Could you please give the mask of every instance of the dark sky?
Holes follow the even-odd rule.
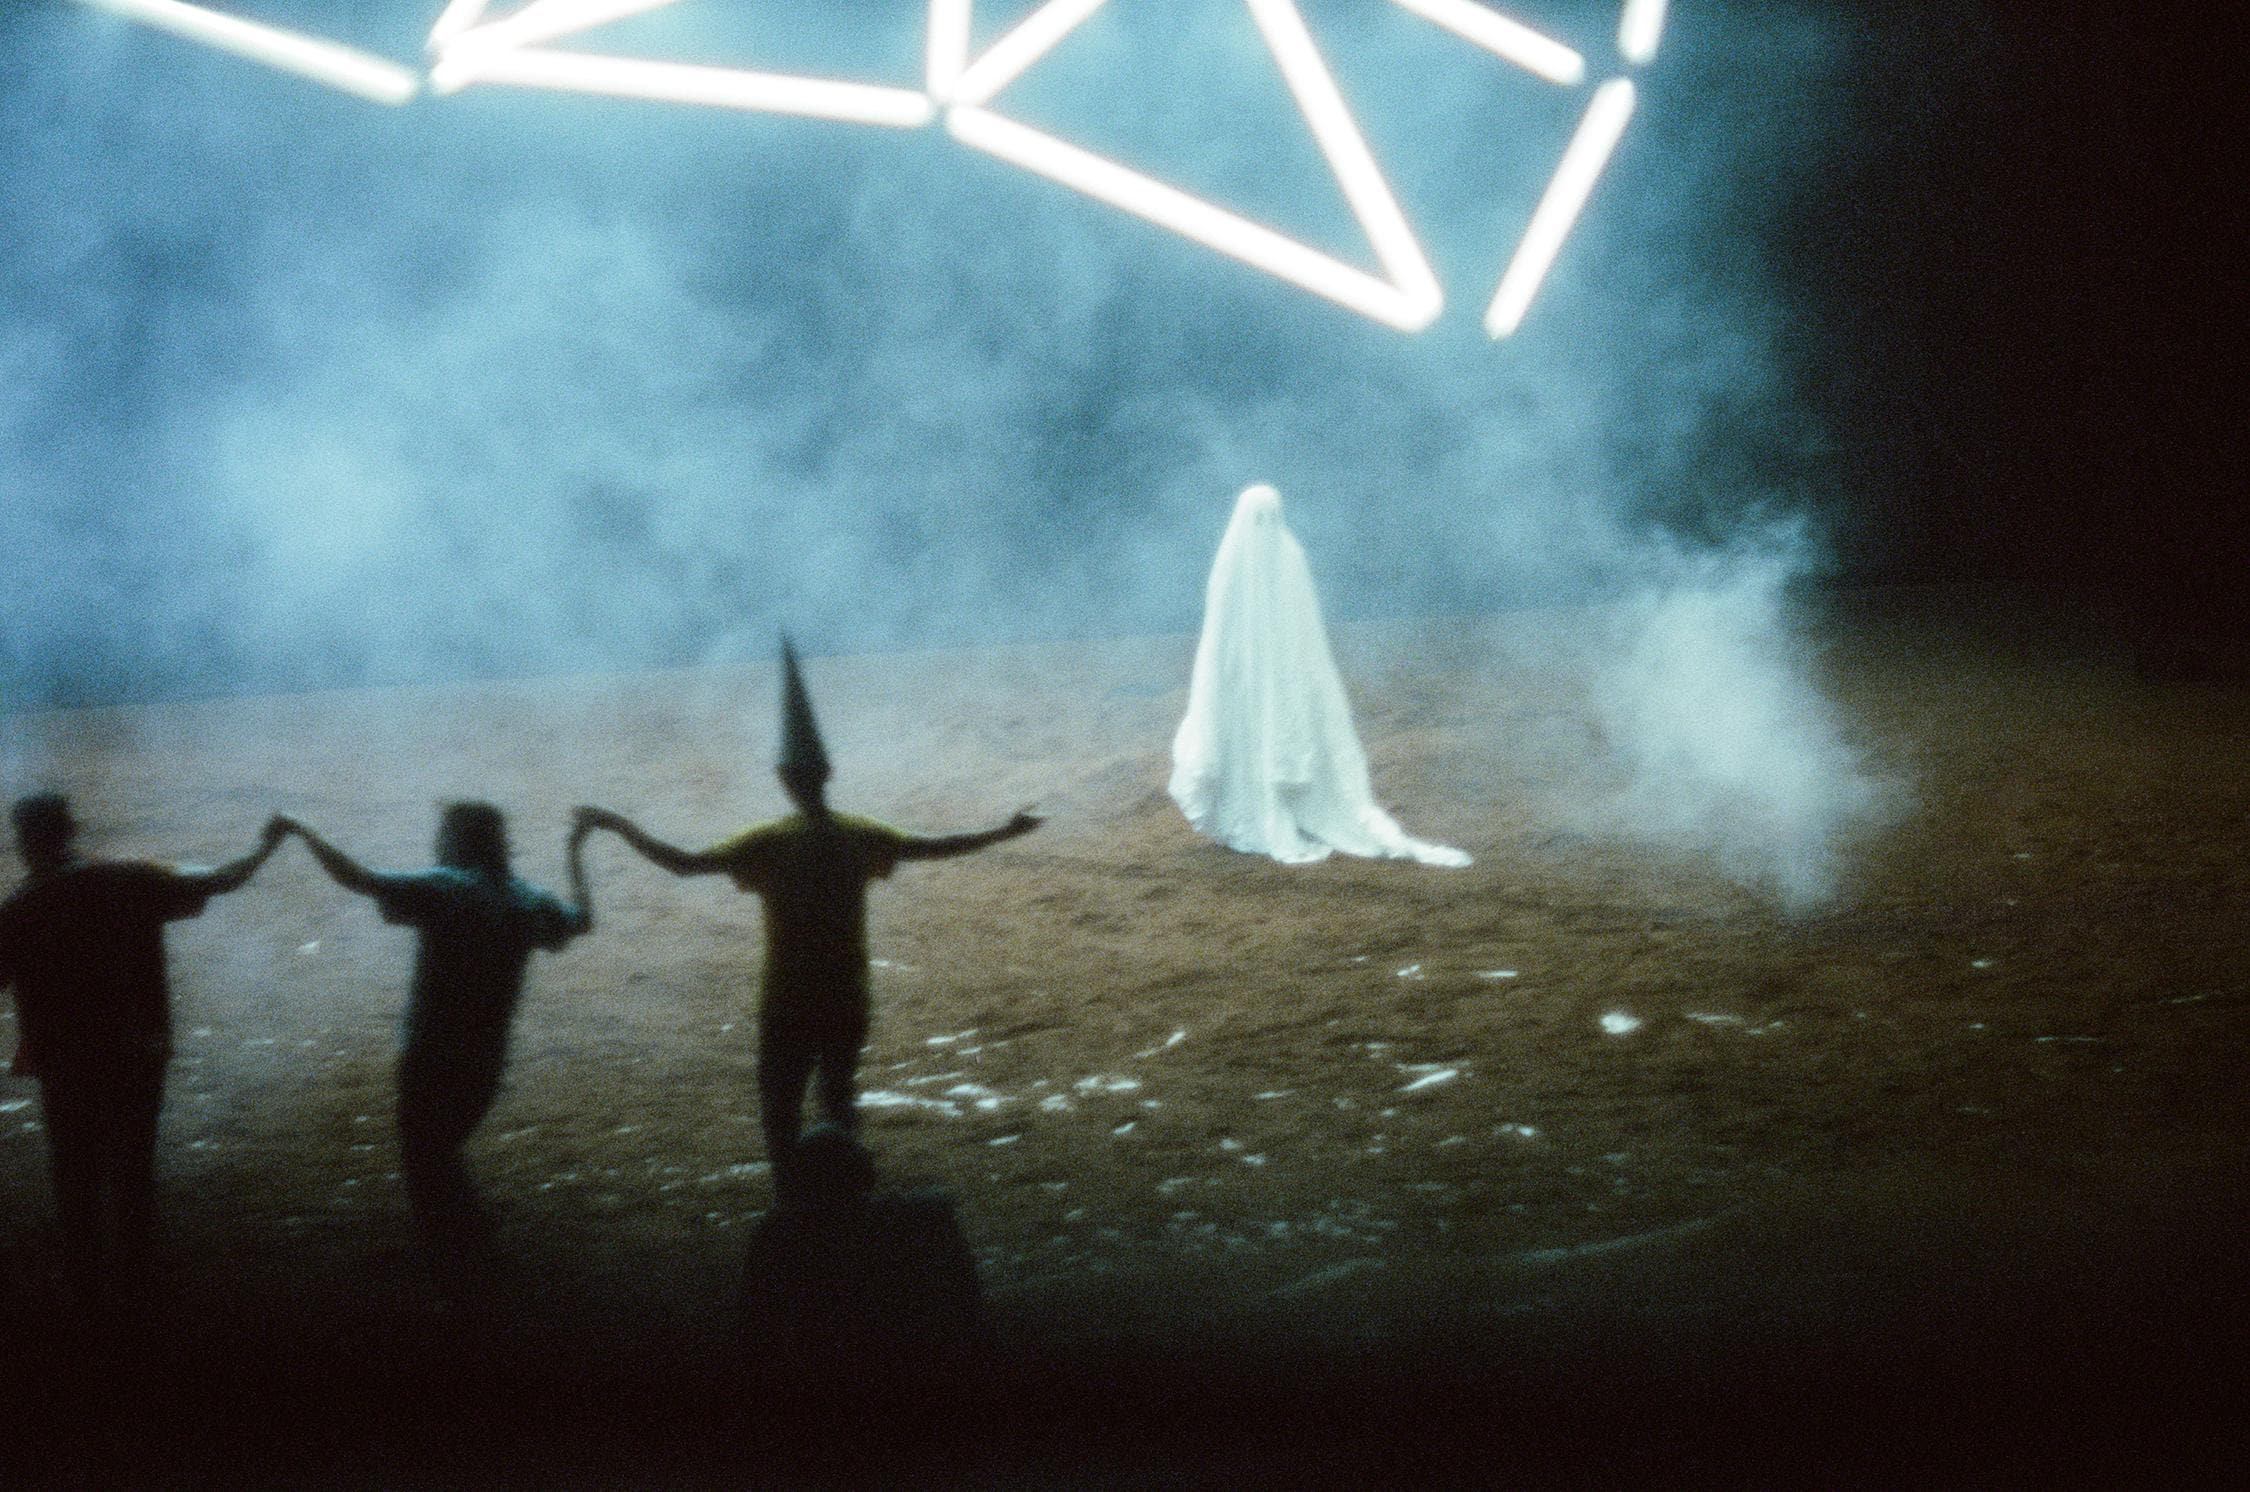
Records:
[[[1406,338],[963,149],[943,137],[493,90],[388,111],[55,2],[0,12],[0,705],[761,656],[779,622],[820,648],[1192,628],[1209,553],[1234,491],[1260,478],[1281,485],[1335,613],[1362,615],[1633,591],[1664,544],[1741,545],[1786,528],[1804,574],[1856,581],[2001,578],[2100,594],[2230,590],[2238,509],[2202,466],[2223,283],[2197,257],[2214,125],[2192,130],[2197,53],[2143,15],[2054,31],[1969,5],[1679,5],[1624,148],[1521,335],[1495,346],[1475,328],[1507,224],[1519,222],[1577,107],[1391,10],[1342,0],[1303,6],[1450,292],[1446,318]],[[1151,10],[1122,1],[1008,97],[1008,108],[1250,210],[1345,257],[1362,253],[1230,4]],[[725,15],[754,30],[768,66],[911,76],[919,5],[685,4],[625,41],[730,53]],[[410,59],[438,5],[265,2],[242,10]],[[1615,7],[1545,3],[1518,13],[1599,43]]]

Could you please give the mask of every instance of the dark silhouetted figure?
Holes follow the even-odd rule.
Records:
[[[271,854],[283,832],[278,820],[267,825],[258,848],[216,870],[80,857],[73,850],[77,827],[66,799],[50,792],[20,799],[11,812],[28,879],[0,906],[0,987],[14,987],[21,1040],[15,1067],[38,1077],[69,1284],[80,1303],[95,1304],[117,1287],[143,1283],[155,1225],[155,1147],[165,1073],[171,1051],[171,1015],[163,925],[200,914],[210,898],[243,886]]]
[[[457,1284],[482,1258],[489,1228],[461,1150],[499,1095],[511,1028],[532,950],[560,948],[593,926],[582,858],[585,827],[572,831],[568,852],[573,905],[513,875],[504,821],[498,809],[480,802],[454,802],[443,807],[435,847],[436,867],[410,872],[371,871],[292,818],[282,820],[341,886],[374,899],[386,921],[416,928],[418,945],[397,1072],[397,1120],[403,1172],[414,1216],[444,1284]]]
[[[856,1128],[855,1075],[870,1016],[865,890],[871,881],[889,876],[898,861],[952,858],[1032,831],[1042,820],[1024,810],[993,830],[944,836],[914,835],[863,817],[835,813],[824,802],[830,768],[793,649],[782,641],[784,742],[777,773],[796,810],[695,853],[658,840],[620,814],[588,806],[577,810],[577,825],[611,829],[654,863],[678,876],[727,873],[740,889],[761,895],[764,913],[765,963],[759,1013],[758,1077],[765,1144],[778,1173],[787,1166],[795,1147],[806,1089],[816,1075],[824,1117],[848,1129]]]
[[[749,1364],[775,1369],[809,1369],[825,1377],[880,1378],[943,1367],[936,1359],[972,1348],[979,1329],[979,1288],[975,1265],[948,1197],[936,1190],[878,1191],[870,1155],[845,1128],[825,1123],[813,1126],[799,1141],[776,1205],[758,1225],[748,1247],[742,1297],[741,1346]]]

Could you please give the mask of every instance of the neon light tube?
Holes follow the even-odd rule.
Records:
[[[1621,55],[1630,65],[1644,65],[1653,60],[1657,52],[1667,7],[1664,0],[1625,0],[1620,20],[1618,44]]]
[[[426,43],[428,50],[435,52],[441,50],[453,37],[477,23],[487,8],[488,0],[451,0],[434,25]]]
[[[1031,14],[961,72],[948,101],[981,108],[1101,8],[1107,0],[1050,0]]]
[[[926,88],[933,99],[942,102],[952,97],[967,66],[972,26],[972,0],[932,0],[928,21],[927,42]]]
[[[1437,280],[1292,0],[1248,0],[1252,16],[1274,57],[1353,213],[1391,281],[1417,301],[1442,302]]]
[[[113,13],[170,33],[382,104],[404,104],[420,91],[420,81],[412,72],[379,58],[320,39],[236,18],[175,0],[77,0],[83,5]]]
[[[1395,4],[1544,79],[1563,86],[1575,86],[1584,80],[1585,68],[1582,56],[1571,48],[1471,0],[1394,0]]]
[[[1400,330],[1412,333],[1426,328],[1443,307],[1436,285],[1403,288],[1345,264],[1258,224],[1076,146],[982,109],[956,106],[946,114],[950,133],[963,143],[1051,179]]]
[[[485,62],[506,50],[533,47],[614,21],[668,6],[677,0],[538,0],[504,19],[462,31],[443,44],[439,60],[431,71],[431,86],[439,93],[454,93],[477,79]]]
[[[1635,88],[1629,79],[1619,78],[1603,83],[1597,90],[1533,214],[1524,237],[1503,276],[1483,323],[1495,340],[1515,332],[1619,140],[1635,106]]]
[[[934,115],[932,102],[921,91],[698,65],[616,58],[534,49],[505,49],[475,64],[476,82],[538,88],[907,128],[928,124]]]

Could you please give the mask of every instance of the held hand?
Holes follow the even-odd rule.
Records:
[[[620,815],[600,807],[581,805],[573,810],[573,837],[579,837],[598,829],[608,829],[614,832],[623,832],[624,821]]]
[[[1012,815],[1006,826],[1006,831],[1010,838],[1026,834],[1039,827],[1044,821],[1044,816],[1032,812],[1029,804]]]
[[[287,815],[277,813],[268,820],[261,832],[261,842],[269,849],[276,847],[292,832],[301,832],[301,825]]]

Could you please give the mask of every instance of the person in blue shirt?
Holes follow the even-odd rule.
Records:
[[[466,1262],[481,1250],[489,1228],[461,1150],[499,1095],[513,1020],[532,951],[558,949],[592,929],[593,918],[583,865],[584,825],[574,830],[567,845],[572,899],[567,902],[512,874],[504,817],[487,802],[453,802],[442,808],[432,868],[415,871],[372,871],[298,821],[282,816],[283,830],[301,837],[323,869],[341,885],[374,900],[386,921],[416,928],[418,941],[397,1072],[397,1121],[404,1177],[418,1226],[442,1266]]]

